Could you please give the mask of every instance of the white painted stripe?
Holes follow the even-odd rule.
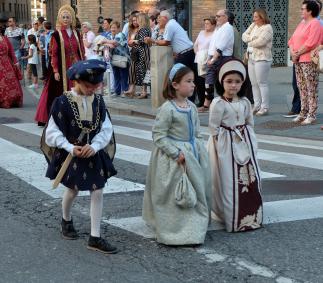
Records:
[[[264,203],[264,215],[263,224],[271,224],[285,222],[289,222],[293,221],[314,219],[319,218],[323,218],[323,197],[315,197],[313,198],[309,198],[286,200],[267,202]],[[134,233],[146,238],[155,238],[153,230],[148,227],[143,220],[142,217],[130,217],[128,218],[115,219],[103,220],[107,223],[120,228]],[[221,230],[225,228],[221,224],[213,221],[208,230]]]
[[[323,170],[323,158],[321,157],[312,156],[293,153],[280,152],[276,151],[266,150],[258,150],[258,157],[260,160],[264,160],[268,161],[275,162],[297,166],[315,169],[322,170]]]
[[[54,198],[61,198],[64,186],[60,185],[57,189],[53,190],[52,187],[52,181],[45,177],[47,167],[47,163],[43,155],[16,145],[15,144],[0,138],[0,166],[2,168],[43,192]],[[142,184],[136,183],[118,178],[111,177],[104,189],[104,194],[113,193],[139,191],[143,191],[145,186]],[[80,192],[80,196],[84,196],[90,194],[87,190],[86,192]]]
[[[323,141],[304,139],[288,137],[269,135],[256,134],[258,143],[263,143],[276,145],[280,145],[289,147],[302,148],[308,149],[323,150]],[[204,135],[208,136],[209,132],[208,127],[201,127],[201,133]]]
[[[295,199],[289,200],[284,200],[269,202],[264,202],[264,224],[269,224],[283,222],[287,222],[301,220],[305,220],[319,218],[323,218],[323,197],[314,197],[312,198]]]
[[[300,139],[284,137],[275,136],[257,135],[258,139],[257,139],[259,143],[263,143],[276,145],[280,145],[289,147],[310,149],[321,150],[323,151],[323,142],[319,141],[315,141]],[[122,126],[114,125],[114,130],[116,134],[120,134],[133,137],[150,141],[152,141],[152,135],[151,131],[144,130]],[[37,135],[41,135],[42,131],[42,128],[37,127],[37,125],[33,123],[19,123],[15,124],[3,124],[6,126]],[[208,135],[208,132],[203,132],[203,134]]]
[[[146,140],[152,141],[152,133],[151,131],[141,130],[139,129],[126,127],[122,126],[118,126],[114,125],[113,127],[116,134],[120,134],[129,136]]]
[[[141,165],[148,166],[150,158],[151,152],[146,150],[141,149],[117,143],[117,147],[116,158]],[[6,124],[6,126],[14,128],[23,131],[37,135],[41,135],[42,129],[31,123],[27,123],[25,124]],[[261,171],[261,177],[265,179],[267,178],[271,178],[286,177],[283,175],[266,172]],[[129,128],[125,127],[121,127],[121,131],[125,132],[125,131],[129,129],[129,132],[133,133],[133,136],[136,135],[136,129]],[[145,134],[150,133],[149,131],[145,131],[141,130]]]
[[[259,142],[266,143],[275,144],[279,145],[296,147],[301,148],[306,148],[310,149],[323,150],[323,141],[314,140],[304,139],[289,137],[280,136],[266,135],[257,134],[257,139]]]

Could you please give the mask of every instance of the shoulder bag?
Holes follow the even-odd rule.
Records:
[[[248,163],[251,157],[249,147],[247,143],[245,141],[242,135],[238,129],[236,128],[233,129],[233,130],[235,134],[233,136],[232,149],[234,158],[237,164],[242,165],[244,165]]]
[[[129,59],[125,56],[114,54],[113,56],[112,54],[111,62],[112,66],[118,67],[121,68],[126,68],[127,66],[128,60]]]

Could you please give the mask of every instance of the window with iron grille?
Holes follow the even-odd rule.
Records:
[[[288,21],[288,0],[227,0],[226,6],[228,10],[234,13],[235,17],[235,24],[237,28],[241,35],[249,26],[252,22],[252,13],[255,8],[261,8],[265,9],[270,19],[274,34],[272,51],[273,55],[273,66],[286,66],[287,62],[287,51]],[[246,50],[246,44],[242,42],[242,46],[243,50]]]

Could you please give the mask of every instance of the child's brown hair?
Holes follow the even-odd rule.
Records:
[[[176,98],[176,91],[173,86],[172,83],[173,82],[179,83],[186,74],[193,72],[189,67],[185,66],[183,67],[182,67],[177,71],[172,80],[170,80],[169,76],[171,69],[168,71],[167,76],[166,76],[164,81],[163,96],[165,99],[170,100]]]

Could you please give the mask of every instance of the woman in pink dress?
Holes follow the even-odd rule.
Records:
[[[4,29],[0,27],[0,88],[0,108],[21,107],[23,102],[23,94],[21,86],[16,76],[13,65],[17,65],[19,64],[17,60],[15,55],[14,50],[9,40],[5,37],[1,31]]]
[[[58,12],[57,25],[57,29],[53,34],[50,42],[49,51],[50,56],[49,73],[49,79],[47,80],[41,95],[36,114],[35,119],[38,123],[39,126],[43,126],[47,123],[51,107],[53,102],[56,97],[60,96],[63,92],[71,89],[72,85],[71,81],[68,80],[66,73],[69,67],[76,62],[84,59],[84,46],[79,32],[75,28],[76,23],[75,14],[73,8],[68,5],[63,5]]]

